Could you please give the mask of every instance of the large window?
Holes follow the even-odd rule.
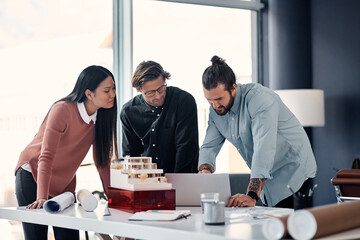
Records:
[[[254,72],[257,58],[256,51],[257,47],[256,31],[255,13],[249,10],[214,6],[209,6],[148,0],[135,0],[133,4],[132,22],[133,30],[132,42],[133,52],[133,63],[134,69],[142,60],[153,60],[159,62],[165,69],[171,73],[172,78],[168,81],[168,85],[177,86],[189,92],[195,97],[198,107],[200,145],[203,141],[207,125],[209,105],[203,95],[201,80],[202,72],[211,64],[210,60],[213,55],[217,55],[226,59],[227,63],[234,69],[238,83],[257,82],[257,72]],[[217,159],[217,172],[249,172],[248,168],[241,159],[240,155],[231,144],[226,141]],[[133,91],[134,95],[139,93]]]
[[[102,65],[113,71],[112,32],[112,1],[94,0],[54,0],[50,1],[42,0],[1,0],[0,5],[0,76],[1,80],[0,103],[0,144],[1,154],[0,183],[0,206],[17,206],[14,191],[15,176],[14,172],[20,153],[33,138],[52,103],[70,93],[81,71],[86,67],[93,64]],[[87,166],[79,169],[77,176],[78,188],[103,189],[100,180],[94,166]],[[1,228],[5,225],[0,225],[3,239],[22,239],[21,234],[15,231],[10,232],[12,228]],[[84,162],[92,162],[91,152]],[[21,229],[20,225],[16,225]]]

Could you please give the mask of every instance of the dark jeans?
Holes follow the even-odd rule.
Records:
[[[292,195],[287,198],[284,199],[275,205],[274,207],[285,208],[294,208],[294,196]],[[301,193],[301,194],[305,194],[307,193],[313,178],[310,178],[306,180],[301,187],[296,193],[296,194]],[[267,202],[266,204],[262,204],[265,206],[267,206]],[[265,199],[266,202],[266,197],[264,197]]]
[[[16,179],[15,184],[16,196],[19,206],[26,206],[31,203],[33,203],[36,199],[37,189],[37,185],[33,178],[32,174],[25,170],[20,167],[16,173]],[[48,225],[43,225],[26,223],[22,223],[24,232],[25,240],[47,240],[48,232]],[[56,240],[79,240],[79,231],[77,230],[55,227],[53,227],[54,234]]]

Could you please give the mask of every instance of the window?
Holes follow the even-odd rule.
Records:
[[[135,68],[142,60],[153,60],[159,62],[165,69],[171,73],[172,78],[168,81],[168,85],[177,86],[189,92],[195,97],[198,107],[200,145],[204,138],[207,125],[209,105],[203,95],[201,80],[203,71],[211,64],[210,60],[213,55],[217,55],[226,59],[227,63],[232,67],[235,72],[238,82],[242,83],[257,82],[257,55],[257,39],[252,36],[256,29],[255,12],[245,9],[168,2],[168,1],[138,0],[132,2],[132,50],[132,64]],[[249,172],[248,166],[241,160],[240,155],[232,145],[226,142],[217,158],[217,172]],[[134,89],[133,95],[139,94]]]
[[[30,142],[37,131],[52,103],[70,93],[81,71],[89,65],[102,65],[112,70],[113,66],[112,37],[112,1],[90,0],[67,1],[59,0],[52,1],[30,0],[5,0],[0,2],[0,30],[1,34],[0,43],[1,86],[0,99],[0,141],[2,157],[2,164],[0,176],[0,192],[5,193],[0,196],[0,206],[13,206],[17,205],[14,194],[14,170],[21,152]],[[102,190],[100,178],[88,178],[88,171],[96,172],[95,166],[81,168],[78,172],[78,179],[79,187],[86,185]],[[85,162],[92,162],[92,151]]]
[[[0,141],[2,160],[0,171],[0,206],[17,206],[14,190],[14,172],[20,153],[33,138],[42,122],[52,103],[70,93],[81,71],[89,65],[102,65],[113,71],[112,30],[112,1],[92,0],[55,0],[51,1],[39,0],[3,0],[0,4],[0,67],[1,88],[0,95]],[[99,177],[88,177],[98,175],[94,166],[87,166],[79,169],[77,175],[78,189],[85,188],[92,190],[102,190],[101,182]],[[2,220],[0,224],[3,239],[19,239],[23,237],[21,223]],[[83,162],[92,162],[92,150]]]

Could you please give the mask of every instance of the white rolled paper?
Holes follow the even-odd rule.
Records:
[[[97,198],[86,189],[82,189],[78,191],[77,196],[78,201],[83,208],[87,211],[93,211],[97,208],[98,204],[98,202]]]
[[[295,239],[300,240],[304,240],[313,239],[314,236],[317,230],[317,223],[315,217],[307,210],[299,210],[289,216],[287,223],[288,230],[291,236]]]
[[[285,228],[284,230],[284,226],[281,220],[277,218],[273,217],[275,218],[270,218],[266,220],[262,226],[262,231],[264,236],[269,240],[277,240],[282,238],[284,234]]]
[[[46,201],[43,206],[45,210],[46,211],[50,213],[56,213],[61,211],[68,207],[75,202],[75,198],[73,193],[69,192],[65,192],[57,196]]]
[[[292,215],[290,215],[287,221],[287,227],[290,234],[294,239],[316,239],[324,236],[359,227],[360,225],[360,201],[349,201],[338,204],[338,203],[302,210],[295,211]]]

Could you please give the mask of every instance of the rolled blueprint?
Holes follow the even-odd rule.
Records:
[[[290,215],[287,221],[287,227],[290,234],[293,238],[298,239],[309,239],[316,238],[355,228],[360,226],[360,201],[351,201],[338,204],[332,204],[324,206],[302,210],[297,211]]]
[[[56,213],[61,211],[73,204],[75,200],[74,194],[70,192],[66,192],[57,196],[46,201],[43,206],[45,210],[46,211],[50,213]]]
[[[276,238],[279,239],[288,238],[287,220],[290,215],[288,214],[285,215],[271,214],[271,212],[264,214],[270,216],[277,219],[279,221],[273,221],[272,220],[271,225],[264,225],[262,230],[264,235],[270,237],[266,237],[269,239],[271,238],[272,239]],[[281,236],[277,238],[278,234],[279,236],[281,232],[282,235]],[[282,227],[280,226],[281,224],[282,226]],[[267,234],[265,233],[266,231],[267,233]]]
[[[98,205],[98,201],[97,198],[86,189],[80,189],[77,194],[77,198],[82,207],[87,211],[92,211],[96,209]]]
[[[282,221],[278,218],[274,217],[270,217],[272,218],[267,219],[262,226],[262,231],[264,236],[269,240],[276,240],[281,239],[284,235],[284,225]]]

